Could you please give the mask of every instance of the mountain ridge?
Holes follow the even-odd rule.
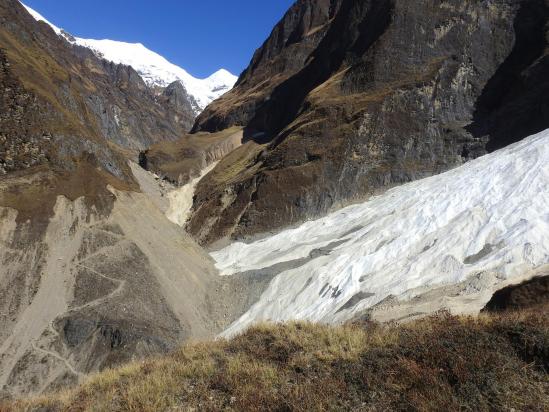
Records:
[[[348,386],[349,378],[360,386],[369,368],[355,369],[368,356],[379,372],[379,354],[398,356],[391,345],[359,353],[352,350],[367,334],[356,335],[317,325],[310,330],[326,348],[303,347],[293,336],[309,326],[298,323],[257,332],[212,344],[213,352],[191,350],[208,377],[206,388],[199,389],[187,355],[175,354],[182,362],[142,360],[175,350],[181,342],[237,335],[256,322],[301,319],[322,323],[408,322],[440,310],[476,315],[497,288],[542,275],[542,279],[496,298],[503,305],[541,304],[532,319],[504,330],[507,351],[519,365],[546,358],[545,325],[530,347],[517,340],[522,327],[545,321],[549,247],[549,105],[549,23],[549,0],[297,0],[252,58],[233,89],[210,104],[197,118],[188,90],[178,81],[151,87],[134,67],[101,58],[101,52],[77,44],[73,36],[32,16],[17,0],[0,0],[0,399],[58,390],[81,383],[89,374],[135,360],[134,365],[100,375],[108,380],[105,409],[117,409],[126,398],[140,411],[143,389],[161,390],[171,370],[170,392],[149,399],[169,407],[178,405],[183,394],[196,398],[199,410],[207,393],[212,409],[253,406],[258,393],[249,383],[266,382],[265,397],[282,388],[275,402],[304,397],[296,383],[305,377],[322,403],[325,386],[318,383],[320,369],[338,390],[365,405]],[[462,342],[465,353],[476,350],[475,365],[494,365],[468,338],[489,325],[444,335],[436,352],[443,366],[428,366],[420,380],[434,376],[455,384],[455,373],[448,371],[448,343]],[[404,352],[419,351],[419,357],[404,361],[414,377],[431,346],[416,342],[404,326]],[[251,396],[243,403],[229,392],[232,378]],[[130,369],[136,378],[130,387],[110,384]],[[456,370],[469,391],[472,372],[459,363]],[[91,391],[77,395],[83,409],[94,407]],[[502,341],[479,335],[497,357]],[[538,375],[520,367],[525,384],[532,384]],[[444,314],[441,329],[462,322]],[[500,383],[507,384],[508,369],[498,368]],[[480,386],[491,386],[489,369]],[[397,403],[402,389],[391,384]],[[276,377],[282,364],[288,366],[280,380]],[[227,73],[213,74],[212,85]],[[63,401],[52,409],[73,407]],[[245,352],[233,351],[245,341]],[[342,356],[334,365],[334,350]]]
[[[191,103],[196,114],[200,113],[208,104],[232,88],[238,78],[223,68],[203,79],[195,78],[182,68],[172,63],[157,53],[147,48],[141,43],[128,43],[120,41],[106,39],[100,40],[75,37],[52,23],[35,10],[23,4],[23,5],[36,20],[45,22],[60,36],[66,39],[69,43],[89,48],[100,57],[118,64],[123,64],[133,67],[140,75],[148,86],[164,88],[174,82],[179,80],[193,99]]]
[[[233,89],[210,105],[196,119],[193,132],[222,130],[231,126],[243,127],[246,143],[232,155],[240,160],[237,167],[223,160],[198,186],[188,230],[203,244],[253,237],[324,215],[335,208],[363,199],[390,187],[439,173],[549,127],[549,81],[546,75],[549,65],[549,2],[545,0],[497,0],[490,2],[415,0],[360,1],[356,0],[299,0],[291,8],[259,49]],[[415,38],[413,48],[408,43],[410,38]]]

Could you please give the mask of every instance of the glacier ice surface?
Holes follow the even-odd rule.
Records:
[[[274,278],[260,300],[225,331],[228,336],[260,320],[281,321],[299,319],[326,322],[343,321],[391,296],[401,299],[411,299],[418,288],[427,289],[462,282],[476,274],[487,271],[496,272],[500,280],[508,280],[549,262],[549,130],[444,173],[392,189],[363,203],[347,207],[322,218],[248,244],[236,242],[212,254],[222,275],[227,276],[252,270],[260,271],[286,261],[285,269]]]

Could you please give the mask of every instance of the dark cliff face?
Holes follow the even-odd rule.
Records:
[[[175,81],[164,89],[158,99],[160,103],[166,109],[168,118],[173,122],[182,126],[186,131],[190,130],[195,119],[194,109],[197,105],[193,97],[190,96],[181,82]]]
[[[88,49],[72,45],[58,36],[44,22],[36,22],[16,0],[0,0],[0,113],[0,173],[4,174],[42,164],[49,164],[66,169],[71,169],[73,160],[91,152],[104,170],[122,179],[127,179],[126,160],[128,156],[137,158],[138,151],[162,140],[175,140],[191,128],[194,116],[190,103],[185,101],[186,92],[179,90],[158,95],[144,83],[140,76],[130,67],[114,64],[98,58]]]
[[[310,55],[317,47],[329,28],[329,24],[338,10],[341,0],[302,0],[295,3],[276,26],[261,48],[256,51],[248,68],[242,73],[233,89],[227,93],[220,99],[209,105],[196,121],[193,131],[204,131],[215,132],[234,125],[247,125],[253,116],[257,108],[267,99],[277,85],[290,78],[302,69]]]
[[[522,1],[514,21],[515,42],[511,53],[499,67],[485,87],[476,103],[473,122],[466,128],[472,135],[489,139],[487,146],[488,151],[496,150],[549,127],[549,25],[549,2],[545,0]]]
[[[288,11],[280,23],[276,25],[271,34],[262,47],[256,51],[249,66],[240,77],[236,85],[252,87],[268,79],[270,75],[274,72],[289,76],[302,68],[311,51],[316,47],[324,35],[330,21],[335,15],[341,2],[340,0],[307,0],[297,2]],[[270,62],[267,68],[265,62]]]
[[[198,185],[189,230],[204,244],[229,236],[236,238],[277,229],[327,212],[334,207],[363,198],[384,188],[444,171],[465,161],[549,127],[547,112],[547,27],[549,2],[545,0],[494,0],[490,1],[434,0],[341,0],[337,1],[298,1],[275,28],[271,36],[255,54],[249,68],[243,73],[234,89],[208,107],[196,121],[194,131],[214,131],[234,125],[245,126],[245,137],[249,142],[232,155],[238,163],[221,162],[213,173]]]

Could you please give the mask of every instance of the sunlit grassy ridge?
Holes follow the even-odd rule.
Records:
[[[243,411],[266,410],[290,411],[337,410],[549,410],[549,333],[548,304],[534,309],[495,315],[483,315],[478,318],[458,317],[442,314],[401,326],[365,323],[335,327],[305,323],[293,323],[282,325],[260,325],[231,340],[187,345],[169,356],[132,364],[96,375],[76,389],[4,405],[4,411],[34,410],[47,411],[117,411],[228,410]]]

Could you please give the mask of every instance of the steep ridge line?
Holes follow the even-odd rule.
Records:
[[[35,20],[46,22],[58,35],[72,44],[90,49],[99,57],[117,64],[123,64],[134,68],[149,86],[164,88],[175,82],[180,82],[191,97],[191,104],[196,114],[200,113],[208,104],[232,88],[238,78],[223,68],[204,79],[199,79],[192,76],[185,70],[171,63],[163,57],[147,48],[141,43],[129,43],[106,39],[100,40],[75,37],[53,24],[36,11],[27,6],[23,5]]]

